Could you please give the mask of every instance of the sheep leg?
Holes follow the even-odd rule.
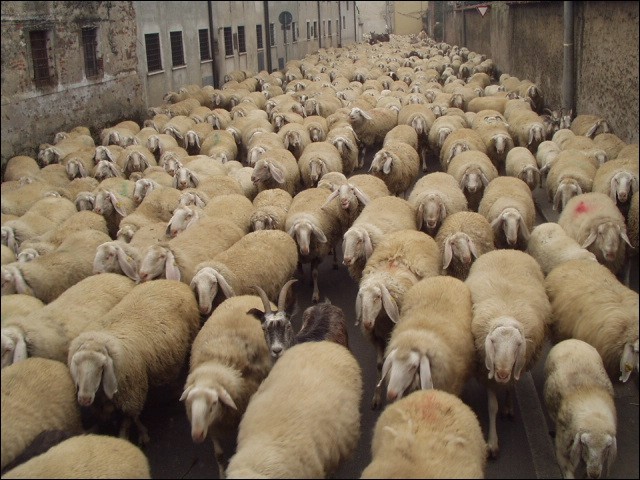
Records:
[[[360,149],[359,152],[357,168],[361,168],[364,166],[364,162],[366,150],[366,146],[363,145]]]
[[[571,447],[571,445],[566,444],[556,435],[556,455],[557,461],[564,479],[571,479],[575,478],[575,470],[577,466],[573,464],[567,454]]]
[[[496,393],[493,389],[488,387],[487,391],[488,395],[489,426],[489,433],[487,443],[488,452],[491,458],[497,458],[499,453],[499,449],[496,425],[496,419],[498,411],[498,399]]]
[[[318,267],[320,263],[319,259],[316,258],[311,261],[311,270],[313,286],[312,303],[318,303],[320,299],[318,284]]]
[[[213,444],[215,457],[218,465],[219,474],[219,478],[222,479],[226,478],[226,468],[229,464],[225,460],[222,447],[218,439],[212,436],[212,440]]]
[[[505,400],[501,409],[500,410],[501,416],[513,419],[514,417],[514,412],[513,397],[511,389],[507,389],[505,392]]]
[[[373,341],[376,348],[376,355],[377,377],[376,386],[374,390],[374,394],[372,400],[371,409],[376,410],[380,408],[382,404],[382,400],[383,386],[381,381],[382,375],[382,369],[384,357],[385,344],[374,338]]]
[[[337,255],[337,249],[334,245],[332,248],[333,260],[333,268],[334,270],[338,270],[339,269],[339,265]]]
[[[137,427],[138,435],[138,444],[142,446],[149,444],[150,439],[147,428],[144,426],[138,416],[134,416],[133,421]]]

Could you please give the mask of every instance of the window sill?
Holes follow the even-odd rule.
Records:
[[[180,70],[181,69],[185,69],[187,68],[186,63],[185,65],[181,65],[172,67],[172,71]]]
[[[199,62],[202,64],[211,63],[214,61],[211,59],[204,59]]]
[[[155,71],[149,72],[148,71],[147,76],[152,76],[165,73],[164,72],[164,70],[157,70]]]

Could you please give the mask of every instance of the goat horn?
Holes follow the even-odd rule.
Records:
[[[297,281],[297,279],[291,279],[283,286],[280,292],[278,302],[278,310],[280,311],[284,311],[285,309],[285,304],[288,291],[291,285]]]
[[[271,304],[266,294],[262,288],[258,286],[254,286],[254,287],[258,293],[262,300],[264,306],[265,312],[266,313],[272,313]]]

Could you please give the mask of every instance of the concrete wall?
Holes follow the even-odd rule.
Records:
[[[422,17],[426,14],[427,6],[429,2],[425,1],[396,1],[394,4],[394,10],[395,28],[393,33],[400,35],[418,34],[423,29]]]
[[[362,35],[372,32],[380,33],[391,32],[393,27],[393,14],[389,12],[393,9],[393,2],[379,1],[356,1],[359,28],[358,35],[358,41],[362,41]]]
[[[94,133],[123,119],[139,119],[144,110],[143,89],[137,70],[136,20],[131,1],[102,2],[70,2],[2,2],[2,54],[1,59],[2,81],[2,167],[10,157],[21,154],[36,156],[39,144],[51,142],[56,132],[71,129],[79,125],[89,126]],[[33,79],[33,67],[30,49],[30,34],[31,30],[49,30],[52,85],[37,88]],[[84,27],[97,27],[97,56],[102,67],[98,76],[86,79],[80,29]]]
[[[639,113],[638,78],[639,2],[574,2],[575,108],[574,113],[599,115],[605,118],[619,137],[627,143],[638,143]],[[492,58],[501,72],[538,83],[544,94],[546,106],[559,109],[562,104],[564,21],[564,2],[535,2],[523,3],[491,2],[489,10],[483,18],[476,8],[459,11],[447,11],[445,23],[445,42],[463,46]]]

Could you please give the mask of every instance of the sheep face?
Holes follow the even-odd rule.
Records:
[[[26,360],[28,356],[26,343],[22,332],[15,327],[2,328],[1,339],[2,356],[1,363],[1,368],[11,365],[19,361]]]
[[[466,233],[458,232],[446,238],[444,243],[443,264],[443,268],[446,270],[454,259],[460,264],[469,269],[474,259],[478,257],[478,253],[474,242]]]
[[[445,219],[447,215],[446,208],[442,200],[439,195],[432,193],[426,195],[417,210],[418,222],[422,226],[423,221],[427,233],[434,236],[439,226]]]
[[[212,267],[206,267],[199,270],[194,276],[190,284],[190,288],[194,291],[198,302],[200,313],[204,315],[210,314],[213,308],[213,304],[218,292],[218,286],[227,297],[235,296],[235,292],[220,273]]]
[[[584,464],[587,478],[601,478],[603,468],[608,469],[609,465],[613,462],[617,454],[617,444],[615,436],[604,432],[586,432],[577,432],[570,446],[570,462],[578,463],[581,459]],[[565,475],[565,478],[571,478],[573,475]],[[564,471],[563,473],[573,473]]]
[[[461,188],[465,191],[471,194],[478,192],[480,192],[488,185],[489,181],[483,171],[478,167],[469,167],[465,172],[462,177],[461,182]]]
[[[92,211],[94,207],[95,203],[95,194],[88,192],[81,192],[76,196],[75,203],[77,211],[87,210]]]
[[[401,398],[406,394],[420,388],[421,384],[421,364],[426,361],[426,370],[425,375],[430,379],[430,372],[427,355],[421,355],[417,350],[401,351],[396,348],[391,351],[387,356],[382,367],[382,380],[388,375],[387,392],[387,402],[393,402]],[[428,384],[429,380],[424,383]]]
[[[582,189],[575,179],[567,178],[561,181],[557,189],[553,199],[553,209],[560,211],[564,209],[569,200],[575,196],[582,194]]]
[[[203,208],[206,206],[206,202],[204,198],[200,194],[196,192],[185,192],[180,196],[179,205],[182,206],[191,206],[189,205],[195,206],[199,208]]]
[[[184,391],[179,401],[185,401],[185,406],[187,415],[191,423],[191,428],[192,440],[196,443],[202,443],[208,435],[208,429],[221,414],[221,404],[225,404],[234,409],[238,409],[226,390],[220,386],[216,388],[192,386],[188,386]]]
[[[167,226],[166,233],[168,236],[173,238],[197,222],[200,216],[196,209],[187,206],[183,206],[175,209],[171,218]]]
[[[38,257],[39,257],[39,255],[38,251],[32,248],[27,248],[23,250],[17,255],[17,261],[20,263],[26,263],[31,261]]]
[[[366,230],[353,225],[343,236],[343,242],[342,246],[343,254],[343,264],[347,266],[352,265],[359,259],[368,259],[373,252],[373,248],[370,236]]]
[[[626,171],[622,171],[615,174],[612,178],[610,187],[611,197],[614,202],[623,204],[628,202],[628,201],[634,193],[638,191],[638,178],[630,172]]]
[[[176,171],[174,176],[173,183],[173,187],[180,190],[183,190],[187,188],[196,188],[199,184],[199,180],[195,173],[185,167],[179,167]]]
[[[121,176],[119,169],[117,165],[107,160],[101,160],[95,165],[93,176],[100,182],[108,178],[117,177]]]
[[[619,254],[619,250],[625,246],[620,244],[621,237],[630,247],[631,245],[626,233],[626,229],[612,222],[605,222],[591,229],[589,236],[585,240],[582,247],[587,248],[591,251],[596,254],[597,258],[606,260],[610,262],[615,261]]]
[[[176,270],[175,261],[172,253],[167,249],[157,245],[153,245],[148,248],[147,252],[141,262],[139,270],[139,277],[141,282],[148,281],[160,277],[167,272]],[[180,275],[178,270],[177,275],[179,280]],[[169,279],[170,275],[165,276]]]
[[[520,237],[526,243],[528,241],[529,233],[528,228],[520,212],[514,208],[506,208],[491,223],[497,238],[499,238],[500,226],[505,240],[509,248],[518,248],[518,241]]]
[[[514,319],[510,317],[502,317],[497,320],[497,326],[490,331],[486,337],[485,342],[485,364],[488,371],[488,379],[494,379],[497,383],[507,384],[510,380],[513,373],[513,379],[518,380],[525,363],[526,345],[526,340],[521,330],[520,324]]]
[[[320,243],[326,243],[327,239],[324,233],[315,225],[312,222],[303,220],[295,223],[290,229],[288,233],[296,240],[301,255],[306,256],[310,255],[311,251],[312,239]]]
[[[136,204],[140,204],[145,197],[148,193],[159,185],[155,182],[149,179],[142,178],[136,181],[133,194],[133,199]]]
[[[365,282],[359,290],[356,299],[356,326],[361,322],[364,329],[369,332],[373,332],[377,318],[383,309],[393,323],[397,323],[399,316],[399,310],[396,302],[384,283],[372,281],[371,283]]]
[[[92,405],[101,383],[107,396],[110,400],[117,391],[117,381],[114,369],[113,361],[106,348],[98,345],[91,345],[91,341],[88,346],[84,345],[77,351],[72,356],[69,362],[70,372],[78,391],[77,395],[78,403],[82,406],[87,406]]]

